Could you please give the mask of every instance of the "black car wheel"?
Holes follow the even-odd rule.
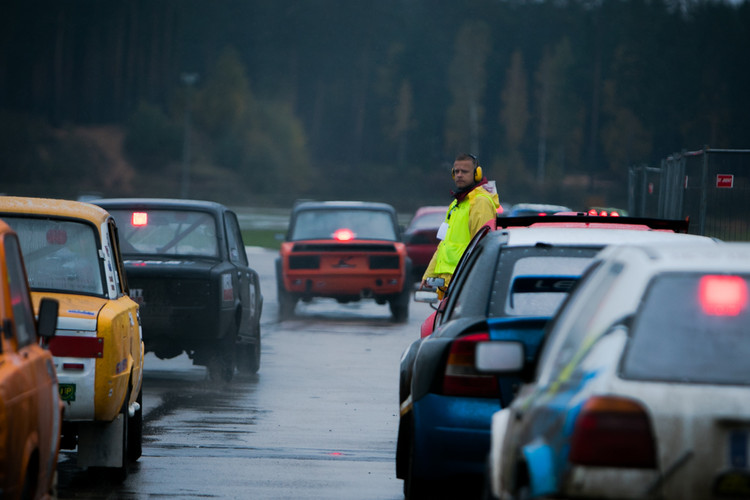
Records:
[[[404,480],[404,495],[407,500],[419,500],[433,498],[434,491],[430,482],[424,478],[416,476],[414,472],[415,468],[416,453],[413,430],[410,437],[409,450],[409,454],[408,471],[407,476]]]
[[[235,369],[235,363],[236,335],[228,335],[218,341],[218,344],[210,358],[207,366],[209,378],[214,381],[219,381],[227,383],[231,381],[233,377]]]
[[[143,419],[142,396],[142,389],[141,389],[136,400],[139,406],[139,408],[132,417],[129,418],[128,426],[128,447],[128,459],[132,462],[136,461],[142,456],[142,437]]]
[[[120,412],[122,419],[123,432],[122,441],[122,461],[120,467],[113,467],[109,469],[110,476],[115,483],[120,483],[124,482],[128,475],[129,469],[129,452],[128,447],[129,443],[128,428],[129,421],[128,404],[130,396],[130,392],[129,392],[124,402]]]
[[[409,306],[411,298],[411,290],[408,284],[405,281],[403,291],[389,301],[389,304],[393,320],[398,323],[402,323],[407,321],[409,314]]]
[[[277,290],[279,313],[279,319],[282,320],[287,319],[293,316],[297,300],[293,295],[285,291],[283,288],[279,287]]]
[[[257,373],[259,370],[261,362],[261,345],[260,326],[258,322],[254,328],[255,344],[243,344],[239,346],[239,351],[238,368],[242,373],[253,374]]]

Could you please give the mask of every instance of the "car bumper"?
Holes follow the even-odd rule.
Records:
[[[364,297],[396,294],[402,291],[404,283],[402,272],[375,274],[351,274],[347,275],[335,274],[299,274],[289,272],[285,280],[286,291],[303,295],[322,297],[356,296]]]
[[[414,437],[417,456],[415,464],[414,474],[424,478],[457,475],[476,475],[484,473],[487,455],[490,448],[491,426],[492,415],[500,409],[499,401],[494,399],[452,397],[433,394],[429,394],[413,405],[414,427]]]

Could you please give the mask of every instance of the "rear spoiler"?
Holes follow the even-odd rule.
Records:
[[[618,217],[606,216],[594,216],[581,212],[574,215],[556,215],[538,216],[506,217],[496,216],[494,229],[520,227],[594,227],[614,229],[618,228],[648,230],[681,233],[687,233],[689,226],[689,217],[683,220],[677,219],[664,219],[623,216]],[[487,223],[492,226],[493,220]]]

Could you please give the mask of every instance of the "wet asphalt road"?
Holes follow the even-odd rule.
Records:
[[[418,335],[420,323],[431,312],[428,305],[412,302],[408,324],[392,324],[387,306],[368,301],[343,305],[328,300],[298,305],[296,318],[280,323],[276,320],[277,310],[273,261],[277,253],[258,249],[247,250],[251,263],[260,274],[265,304],[262,319],[262,362],[258,376],[236,375],[231,384],[218,384],[208,381],[205,368],[193,365],[185,355],[169,360],[159,360],[149,353],[145,360],[143,457],[132,466],[127,480],[118,486],[98,471],[77,468],[73,452],[62,451],[58,468],[58,498],[63,499],[238,498],[266,499],[402,499],[402,481],[395,477],[395,448],[398,423],[398,363],[403,349]]]

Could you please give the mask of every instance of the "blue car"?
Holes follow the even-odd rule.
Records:
[[[520,385],[520,377],[505,377],[478,372],[475,368],[474,352],[477,344],[489,340],[521,340],[531,361],[543,340],[546,323],[555,313],[599,250],[609,244],[657,239],[675,235],[667,230],[651,231],[645,226],[614,229],[615,223],[605,229],[583,224],[574,228],[569,218],[560,218],[562,227],[555,227],[554,217],[545,217],[545,227],[516,227],[480,232],[472,241],[457,269],[446,296],[423,327],[423,336],[407,346],[400,363],[400,418],[396,457],[396,476],[404,480],[404,491],[407,499],[431,497],[450,483],[455,486],[481,484],[490,443],[491,418],[496,411],[509,405]]]

